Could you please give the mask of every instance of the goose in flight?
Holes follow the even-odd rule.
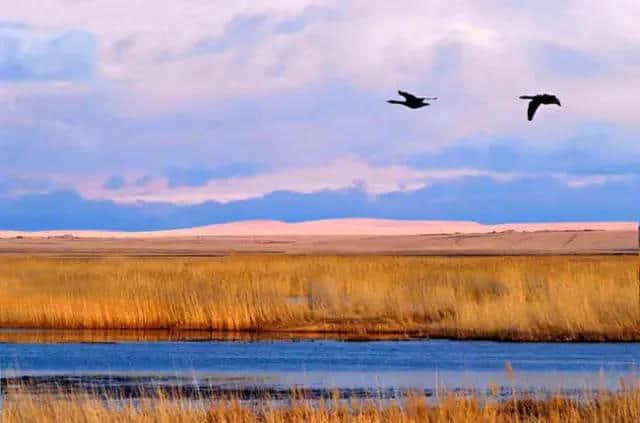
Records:
[[[526,100],[530,100],[528,107],[527,115],[530,122],[533,118],[537,110],[540,105],[548,105],[555,104],[561,106],[559,99],[555,95],[547,94],[538,94],[540,95],[528,96],[521,96],[518,98]]]
[[[402,91],[398,91],[398,94],[403,97],[404,97],[405,101],[391,100],[386,101],[392,104],[397,104],[405,106],[412,109],[417,109],[431,105],[426,100],[436,100],[439,98],[435,97],[426,98],[424,97],[417,97],[407,92]]]

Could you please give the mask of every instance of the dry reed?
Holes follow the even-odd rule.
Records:
[[[96,329],[177,329],[225,331],[278,331],[350,333],[373,337],[383,333],[400,333],[437,337],[519,340],[640,340],[640,311],[638,305],[637,256],[555,257],[509,257],[443,258],[429,257],[231,256],[217,259],[159,259],[107,258],[95,260],[36,258],[0,258],[0,327],[23,328]]]
[[[9,392],[0,408],[0,419],[1,423],[94,422],[132,423],[145,422],[257,422],[274,423],[303,422],[312,423],[353,422],[369,423],[380,422],[402,423],[415,422],[523,422],[553,423],[602,422],[637,422],[640,418],[640,390],[633,388],[614,393],[600,392],[590,397],[577,400],[558,395],[543,399],[528,397],[510,401],[501,401],[493,397],[472,396],[466,397],[444,394],[434,401],[419,394],[409,394],[404,398],[388,402],[373,400],[357,401],[339,401],[336,394],[332,399],[313,401],[296,397],[286,404],[275,404],[267,400],[248,405],[232,399],[219,401],[199,401],[161,398],[136,400],[108,397],[98,397],[83,393],[51,394],[36,395],[23,392]]]

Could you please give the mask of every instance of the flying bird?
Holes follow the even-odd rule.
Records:
[[[559,99],[555,95],[547,94],[538,94],[540,95],[528,96],[521,96],[518,98],[526,100],[530,100],[528,107],[527,115],[530,122],[533,118],[537,110],[540,105],[548,105],[555,104],[561,106]]]
[[[432,97],[428,98],[424,97],[417,97],[407,92],[402,91],[398,91],[399,95],[405,98],[405,101],[391,100],[386,101],[392,104],[397,104],[405,106],[412,109],[417,109],[431,105],[426,100],[437,100],[437,97]]]

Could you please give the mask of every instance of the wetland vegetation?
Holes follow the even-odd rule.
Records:
[[[640,340],[640,317],[637,276],[638,257],[632,256],[435,257],[337,256],[250,256],[215,258],[124,258],[68,259],[17,257],[0,257],[0,328],[23,328],[115,330],[199,330],[221,332],[339,333],[357,335],[365,339],[391,334],[462,339],[485,339],[527,341],[619,341]]]

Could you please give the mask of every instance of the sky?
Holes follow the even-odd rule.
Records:
[[[23,0],[2,6],[0,16],[0,229],[164,229],[249,219],[301,220],[344,217],[473,220],[485,223],[529,221],[636,220],[640,214],[640,110],[636,104],[640,86],[640,36],[633,18],[640,15],[640,1],[618,0],[614,8],[599,0],[542,0],[530,3],[499,0],[436,1],[338,0],[207,1],[203,0]],[[400,89],[441,98],[426,109],[412,110],[385,103]],[[547,92],[559,95],[563,105],[541,107],[532,123],[526,120],[526,103],[517,96]]]

